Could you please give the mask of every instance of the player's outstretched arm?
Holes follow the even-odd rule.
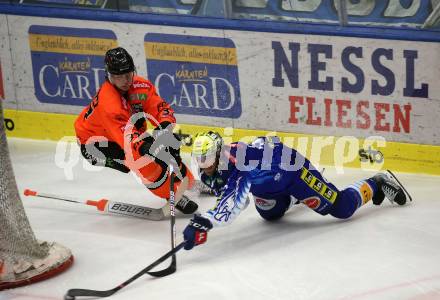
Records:
[[[183,233],[184,239],[186,241],[185,248],[186,250],[190,250],[195,246],[205,243],[207,239],[207,235],[208,231],[217,226],[222,226],[230,224],[249,204],[248,196],[250,188],[250,183],[246,175],[236,176],[240,173],[238,172],[229,178],[226,189],[217,201],[216,206],[205,213],[201,215],[194,215],[185,229]]]
[[[248,195],[250,190],[251,184],[249,180],[247,172],[235,171],[228,180],[226,185],[227,187],[223,192],[217,202],[215,207],[202,214],[202,216],[210,220],[214,227],[224,226],[232,223],[237,217],[249,204]]]

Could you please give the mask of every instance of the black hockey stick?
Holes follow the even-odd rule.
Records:
[[[170,195],[169,199],[170,213],[171,235],[171,247],[172,249],[176,247],[175,240],[176,235],[175,224],[175,203],[174,182],[173,165],[171,164],[169,165],[170,187]],[[154,277],[163,277],[171,274],[175,272],[177,268],[176,265],[176,257],[173,253],[172,260],[170,266],[163,270],[152,272],[146,272],[150,275]]]
[[[112,289],[103,291],[86,289],[69,289],[64,298],[66,300],[73,300],[77,297],[107,297],[112,295],[132,282],[138,278],[145,274],[149,274],[148,270],[150,270],[164,261],[182,249],[186,242],[187,241],[183,241],[176,247],[172,249],[164,255],[148,266],[139,272],[123,283]]]
[[[171,243],[172,249],[167,253],[147,267],[142,270],[126,281],[118,286],[112,289],[104,291],[81,289],[72,289],[68,290],[64,298],[66,300],[73,300],[76,296],[87,297],[107,297],[112,295],[144,274],[148,274],[154,277],[163,277],[171,274],[175,272],[177,268],[176,265],[176,257],[175,253],[179,251],[184,245],[185,241],[181,243],[176,247],[175,242],[176,231],[175,228],[175,205],[174,180],[173,167],[170,163],[169,177],[170,175],[170,197],[169,201],[170,207],[171,236]],[[172,255],[172,261],[169,267],[163,270],[150,272],[149,271],[170,257]]]

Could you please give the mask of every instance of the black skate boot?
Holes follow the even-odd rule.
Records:
[[[380,205],[383,201],[386,196],[391,202],[395,202],[400,205],[404,205],[406,202],[406,196],[402,187],[387,177],[385,174],[379,173],[372,178],[376,183],[378,188],[377,192],[373,196],[372,200],[374,205]]]
[[[180,211],[185,214],[192,214],[196,212],[198,208],[198,204],[188,198],[187,196],[183,195],[181,199],[176,203],[175,207]]]

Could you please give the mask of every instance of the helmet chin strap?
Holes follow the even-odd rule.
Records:
[[[114,84],[111,79],[111,74],[110,73],[106,71],[106,77],[111,84],[114,85]]]
[[[216,159],[214,163],[215,165],[214,172],[215,174],[218,170],[220,163],[220,158],[218,154],[216,157]]]

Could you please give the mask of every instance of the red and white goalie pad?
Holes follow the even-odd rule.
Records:
[[[0,290],[8,289],[22,286],[30,284],[53,277],[62,272],[71,266],[73,262],[73,255],[69,249],[57,243],[53,242],[54,243],[41,242],[40,245],[44,247],[49,247],[49,251],[47,256],[43,258],[27,259],[8,259],[0,258]]]

